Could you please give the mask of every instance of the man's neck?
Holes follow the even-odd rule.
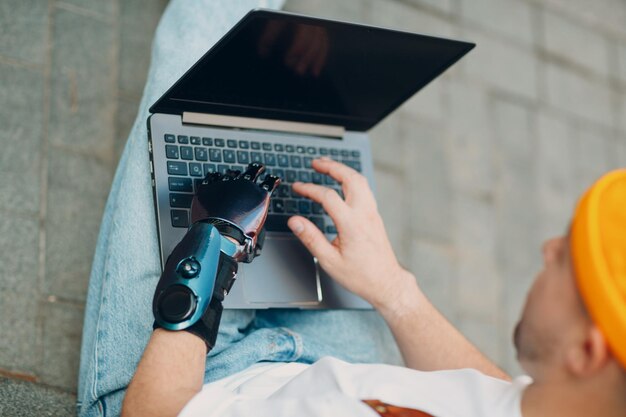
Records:
[[[522,401],[522,417],[551,417],[555,416],[584,417],[592,416],[615,417],[626,415],[626,401],[621,396],[615,395],[614,388],[586,382],[587,383],[534,383],[525,390]]]

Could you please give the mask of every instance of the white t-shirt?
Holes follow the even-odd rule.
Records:
[[[522,417],[520,407],[522,391],[531,381],[529,377],[520,377],[511,383],[490,377],[471,369],[429,372],[423,372],[396,366],[375,364],[352,364],[330,357],[326,357],[311,365],[295,363],[260,363],[244,371],[219,381],[205,385],[202,390],[182,410],[180,417],[238,416],[275,417],[365,416],[374,417],[379,415],[361,400],[378,400],[391,405],[419,410],[436,417]]]

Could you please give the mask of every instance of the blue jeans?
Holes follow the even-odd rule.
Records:
[[[151,185],[146,126],[149,106],[250,9],[256,7],[280,7],[283,0],[197,0],[171,0],[157,29],[153,46],[151,67],[138,114],[116,172],[103,217],[90,279],[84,323],[78,393],[78,413],[82,416],[110,416],[119,414],[125,392],[151,334],[153,320],[151,305],[153,293],[161,272]],[[400,363],[400,356],[392,336],[380,316],[374,311],[327,310],[311,311],[286,310],[225,310],[223,316],[216,346],[207,359],[204,382],[214,381],[244,369],[260,361],[294,361],[311,363],[329,354],[350,362],[373,362]]]

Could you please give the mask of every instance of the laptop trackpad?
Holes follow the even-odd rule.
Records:
[[[243,279],[244,287],[244,296],[247,301],[253,303],[313,303],[317,304],[321,299],[321,295],[316,265],[313,258],[306,248],[295,238],[267,236],[265,242],[262,253],[252,264],[246,266]]]

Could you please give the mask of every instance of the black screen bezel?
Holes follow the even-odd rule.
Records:
[[[150,113],[182,114],[184,112],[192,112],[269,119],[330,125],[341,126],[350,131],[367,131],[377,124],[408,99],[435,79],[467,53],[475,47],[474,43],[448,39],[365,25],[318,18],[286,12],[263,9],[254,9],[249,12],[166,91],[149,109]],[[444,63],[428,77],[417,80],[414,85],[408,86],[405,93],[398,96],[397,100],[393,102],[378,117],[372,118],[353,117],[342,115],[308,113],[256,107],[244,107],[213,103],[173,99],[172,94],[188,75],[192,73],[199,64],[209,60],[223,48],[228,46],[229,42],[254,19],[260,18],[283,19],[310,24],[331,26],[338,25],[391,33],[401,36],[418,37],[422,40],[429,39],[435,42],[443,42],[458,46],[459,52],[448,61]]]

